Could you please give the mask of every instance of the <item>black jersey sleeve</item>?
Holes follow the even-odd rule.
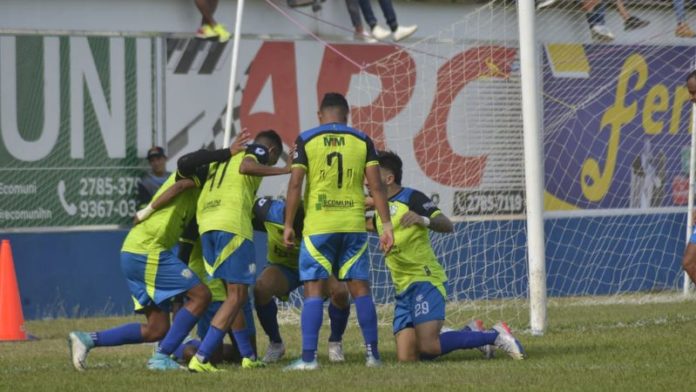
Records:
[[[197,151],[187,154],[179,158],[177,162],[177,174],[182,177],[189,178],[196,176],[196,171],[199,167],[208,165],[213,162],[223,162],[231,158],[231,153],[229,149],[209,150],[202,149]]]
[[[266,232],[265,223],[270,208],[273,200],[269,197],[265,197],[263,198],[259,198],[255,201],[252,212],[252,225],[254,230],[259,231]]]
[[[308,165],[308,161],[305,148],[305,144],[304,139],[300,136],[298,136],[295,142],[296,148],[293,158],[293,166],[298,165],[302,166],[306,169]]]
[[[419,215],[424,216],[429,218],[435,215],[440,212],[439,208],[435,205],[431,199],[421,192],[414,189],[409,199],[408,206],[411,211],[413,211]]]

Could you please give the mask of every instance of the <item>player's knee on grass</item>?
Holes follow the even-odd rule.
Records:
[[[435,357],[441,355],[441,348],[439,340],[440,339],[422,338],[419,337],[417,341],[418,351],[420,355],[427,357]]]
[[[397,360],[400,362],[413,362],[419,359],[415,330],[414,328],[405,328],[398,332],[395,337],[396,341],[396,348]]]

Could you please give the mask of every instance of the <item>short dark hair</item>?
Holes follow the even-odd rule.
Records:
[[[265,139],[276,147],[282,152],[283,146],[282,140],[278,133],[274,130],[270,129],[269,130],[265,130],[258,133],[255,138],[255,141],[258,141],[260,139]]]
[[[320,111],[330,108],[335,108],[341,110],[341,114],[346,118],[349,112],[349,107],[348,103],[346,99],[342,94],[334,92],[330,92],[325,94],[322,100],[320,107]]]
[[[387,169],[393,173],[396,185],[401,185],[402,177],[403,173],[402,172],[403,164],[401,158],[395,153],[391,151],[378,151],[378,162],[381,167]]]
[[[687,83],[690,79],[695,78],[696,80],[696,70],[692,71],[688,74],[688,75],[686,79],[686,81]]]

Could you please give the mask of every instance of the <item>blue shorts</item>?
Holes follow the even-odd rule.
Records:
[[[190,289],[201,283],[195,274],[169,250],[165,250],[146,254],[139,254],[127,252],[121,252],[121,268],[126,278],[128,287],[132,295],[135,311],[139,312],[148,306],[154,306],[169,312],[170,305],[169,300],[173,297]]]
[[[288,286],[288,290],[280,300],[287,301],[290,293],[302,285],[300,278],[299,271],[288,267],[284,265],[280,264],[268,263],[265,268],[274,267],[280,270],[283,274],[287,281]]]
[[[689,243],[694,244],[696,244],[696,226],[694,226],[690,239]]]
[[[430,282],[417,282],[410,285],[403,293],[396,295],[396,299],[393,323],[393,333],[396,334],[400,331],[406,328],[412,328],[419,324],[434,320],[445,320],[445,299],[440,290]]]
[[[201,241],[206,271],[211,278],[219,278],[228,283],[252,285],[255,281],[255,252],[253,243],[249,240],[234,234],[222,231],[211,231],[201,234]]]
[[[197,324],[197,335],[202,342],[209,328],[212,319],[219,309],[222,303],[222,302],[217,301],[211,303],[206,310],[206,312],[202,315]],[[256,335],[255,323],[252,311],[251,301],[247,300],[242,309],[245,318],[247,330],[248,330],[250,335]]]
[[[301,242],[299,259],[300,281],[327,279],[332,274],[340,280],[369,280],[369,260],[367,251],[367,233],[334,233],[330,234],[320,234],[305,236]]]

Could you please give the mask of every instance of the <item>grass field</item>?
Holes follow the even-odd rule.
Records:
[[[394,362],[394,344],[388,324],[380,328],[381,350],[385,364],[382,368],[370,369],[364,367],[359,329],[352,319],[344,343],[348,363],[333,365],[326,360],[327,326],[322,330],[320,349],[321,370],[307,373],[284,373],[280,369],[299,353],[299,328],[295,325],[281,325],[289,353],[283,362],[259,370],[242,370],[232,366],[224,366],[228,371],[222,374],[192,374],[184,372],[152,373],[144,365],[152,350],[152,345],[94,349],[88,359],[90,370],[84,373],[76,373],[69,361],[65,338],[69,330],[96,330],[139,319],[135,317],[44,320],[27,322],[25,328],[41,340],[18,343],[0,343],[0,391],[40,390],[151,391],[197,390],[274,391],[319,391],[365,390],[396,391],[489,390],[494,391],[521,390],[550,391],[689,390],[696,372],[696,340],[691,338],[696,330],[696,302],[671,300],[658,296],[646,303],[629,298],[621,303],[606,303],[573,299],[552,300],[548,308],[549,330],[542,338],[523,333],[518,334],[530,357],[524,361],[513,361],[500,352],[494,360],[483,360],[478,351],[457,352],[428,363],[401,365]],[[471,315],[462,310],[446,323],[451,326],[463,325]],[[266,345],[266,338],[258,338],[262,354]]]

